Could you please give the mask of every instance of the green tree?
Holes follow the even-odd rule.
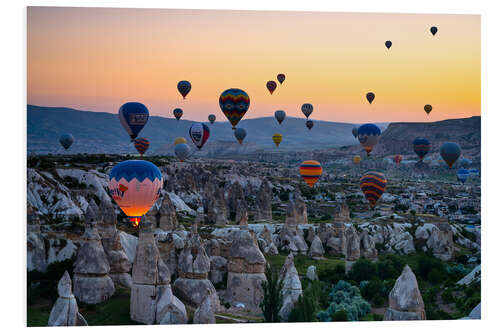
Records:
[[[263,313],[266,322],[279,322],[280,319],[278,314],[283,304],[283,298],[282,293],[283,285],[283,281],[280,281],[279,277],[279,273],[277,269],[272,267],[268,264],[265,270],[265,274],[267,281],[262,282],[262,287],[264,296],[262,301],[259,306]]]

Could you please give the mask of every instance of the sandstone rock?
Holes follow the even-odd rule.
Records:
[[[299,229],[297,225],[289,225],[285,224],[281,230],[279,234],[280,240],[280,248],[283,250],[287,250],[291,252],[295,255],[295,254],[300,253],[306,256],[308,251],[308,247],[303,237],[299,232]]]
[[[204,196],[205,198],[204,209],[206,213],[206,222],[209,224],[222,225],[226,225],[228,222],[227,218],[228,214],[227,208],[225,202],[224,195],[218,185],[213,181],[209,181],[205,184],[204,191]]]
[[[28,201],[27,208],[27,254],[27,270],[30,271],[36,270],[40,272],[45,272],[47,267],[46,253],[45,244],[43,237],[40,233],[40,220],[35,210],[32,205]]]
[[[312,243],[316,236],[316,234],[314,229],[311,225],[308,229],[306,241],[310,244]],[[320,240],[323,244],[323,242],[320,237]]]
[[[317,271],[316,266],[312,265],[308,267],[306,274],[307,279],[309,279],[311,281],[318,280]]]
[[[118,231],[120,239],[120,242],[130,263],[132,264],[135,260],[136,252],[138,241],[138,237],[134,236],[122,231]]]
[[[227,200],[228,208],[230,216],[236,216],[238,203],[241,199],[241,201],[245,201],[245,197],[244,194],[243,189],[239,182],[233,182],[229,187],[227,191]]]
[[[176,228],[178,223],[177,218],[175,207],[172,202],[169,195],[164,195],[162,200],[161,205],[158,211],[159,218],[157,220],[159,228],[166,231],[173,230]]]
[[[239,200],[237,204],[235,220],[240,226],[248,227],[248,212],[246,203],[242,200]]]
[[[433,255],[438,258],[445,261],[451,260],[453,256],[454,243],[453,242],[453,233],[451,228],[448,223],[436,223],[436,228],[433,228],[429,237],[426,244],[428,248],[432,249]]]
[[[298,192],[290,192],[290,197],[286,212],[285,224],[293,225],[302,224],[308,224],[307,212],[307,208],[305,203],[303,199]]]
[[[210,259],[211,265],[209,277],[210,281],[215,285],[224,281],[226,276],[227,276],[227,259],[223,257],[219,256],[211,256]]]
[[[87,322],[78,311],[78,306],[75,298],[72,293],[71,287],[72,283],[69,275],[66,270],[62,277],[58,283],[58,294],[59,296],[51,310],[48,322],[48,326],[87,326]]]
[[[212,304],[212,298],[208,294],[200,305],[196,310],[193,317],[193,324],[215,324],[215,320],[214,311]]]
[[[406,265],[402,273],[398,278],[394,286],[389,295],[389,307],[384,315],[384,320],[424,320],[426,319],[424,303],[418,286],[418,283],[414,274],[408,265]]]
[[[272,199],[272,194],[271,187],[269,181],[265,180],[262,182],[258,192],[256,200],[257,206],[255,217],[256,220],[272,220],[272,209],[271,205]]]
[[[375,246],[375,241],[373,237],[365,230],[361,233],[360,242],[360,255],[367,259],[374,260],[378,257],[378,252]]]
[[[287,321],[290,313],[298,299],[302,294],[302,288],[299,276],[294,264],[293,258],[295,257],[290,253],[287,258],[280,272],[280,281],[283,281],[283,287],[282,291],[283,299],[283,304],[279,312],[279,316],[281,321]]]
[[[324,252],[323,246],[321,241],[319,237],[317,236],[316,235],[312,243],[311,244],[308,255],[310,257],[318,260],[323,258]]]
[[[358,234],[356,230],[352,225],[345,230],[346,244],[346,260],[353,261],[354,261],[360,258],[360,240]]]

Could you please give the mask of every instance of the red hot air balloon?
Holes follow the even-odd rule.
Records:
[[[398,165],[399,165],[403,158],[402,155],[395,155],[394,158],[394,162]]]
[[[366,98],[370,104],[372,103],[375,97],[375,94],[373,92],[369,92],[366,94]]]
[[[271,94],[273,93],[277,86],[276,82],[274,81],[268,81],[266,84],[266,86],[270,93]]]
[[[277,79],[281,85],[284,81],[285,79],[285,74],[280,73],[280,74],[277,75]]]

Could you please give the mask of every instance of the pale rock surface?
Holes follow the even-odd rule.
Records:
[[[214,308],[212,305],[212,298],[208,294],[204,299],[200,305],[196,310],[193,317],[193,324],[215,324],[215,321]]]
[[[323,258],[324,253],[324,249],[321,241],[319,237],[317,236],[316,235],[312,242],[308,253],[308,256],[314,259],[319,260]]]
[[[298,299],[302,294],[302,288],[299,276],[297,271],[294,265],[294,256],[290,253],[287,258],[280,272],[280,279],[283,283],[282,296],[283,294],[283,304],[279,312],[279,317],[282,322],[288,321],[289,315]]]
[[[312,265],[308,267],[306,274],[307,279],[311,281],[318,280],[317,271],[316,266]]]
[[[375,239],[368,233],[369,232],[365,230],[361,233],[360,240],[360,251],[361,257],[363,257],[367,259],[373,260],[377,259],[378,256],[378,252],[375,246]]]
[[[59,296],[52,308],[48,322],[48,326],[87,326],[87,322],[78,311],[77,301],[72,293],[72,282],[67,271],[66,270],[61,279],[59,280],[57,289]]]

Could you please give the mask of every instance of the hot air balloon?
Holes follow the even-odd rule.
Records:
[[[385,45],[387,49],[390,49],[392,45],[392,42],[389,40],[385,42]]]
[[[187,140],[183,137],[177,137],[174,141],[174,145],[176,145],[182,143],[187,144]]]
[[[370,104],[372,103],[375,97],[375,94],[373,92],[369,92],[366,94],[366,98]]]
[[[74,139],[72,135],[68,133],[64,134],[62,134],[59,139],[60,144],[64,147],[65,150],[67,150],[72,144],[74,140]]]
[[[111,195],[117,204],[128,217],[135,227],[139,225],[142,216],[148,212],[158,198],[163,184],[162,173],[153,163],[142,160],[127,160],[116,165],[109,174],[109,180],[108,185]]]
[[[174,152],[177,158],[182,162],[188,157],[189,157],[191,149],[190,148],[186,143],[177,143],[174,148]]]
[[[427,114],[428,115],[432,110],[432,106],[428,104],[424,106],[424,110]]]
[[[313,110],[313,105],[309,103],[306,103],[302,105],[301,109],[303,113],[306,117],[307,119],[312,114]]]
[[[119,118],[122,125],[129,135],[133,141],[138,135],[147,122],[149,117],[149,113],[147,108],[142,103],[134,102],[129,102],[122,105],[119,110]]]
[[[373,147],[377,144],[381,134],[381,132],[378,126],[374,124],[364,124],[358,128],[358,139],[360,143],[364,148],[368,156],[373,149]]]
[[[190,91],[191,89],[191,83],[188,81],[183,80],[178,82],[177,87],[178,90],[183,97],[184,100],[185,98]]]
[[[210,132],[209,127],[202,123],[194,123],[190,128],[189,133],[192,140],[195,145],[200,150],[208,139],[210,134]]]
[[[384,192],[386,187],[387,181],[383,173],[371,171],[363,175],[360,180],[360,187],[365,196],[369,203],[372,209],[374,208],[376,204],[378,199],[382,196]]]
[[[212,124],[215,122],[216,118],[217,117],[213,114],[210,114],[208,117],[209,122]]]
[[[148,140],[144,138],[138,138],[134,140],[134,145],[136,149],[140,154],[142,157],[145,152],[146,152],[149,147],[150,143],[149,140]]]
[[[232,126],[233,130],[235,130],[236,126],[248,110],[250,104],[250,100],[248,95],[245,91],[235,88],[224,90],[219,99],[219,104],[221,109],[228,119]]]
[[[173,114],[176,119],[178,120],[182,117],[183,113],[183,110],[179,108],[177,108],[173,110]]]
[[[478,176],[479,174],[479,170],[477,169],[470,169],[469,171],[469,175],[472,176]]]
[[[466,158],[462,158],[460,162],[460,165],[464,168],[469,168],[471,166],[472,162],[471,160]]]
[[[469,175],[469,171],[463,168],[460,168],[457,172],[457,177],[458,181],[460,181],[463,185],[467,180]]]
[[[437,27],[433,26],[430,28],[430,32],[431,32],[433,36],[437,33],[438,29]]]
[[[359,155],[355,155],[353,158],[353,163],[357,165],[360,164],[361,160],[361,156]]]
[[[284,81],[285,79],[285,74],[280,73],[280,74],[277,75],[277,79],[281,85]]]
[[[306,126],[310,131],[314,125],[313,121],[309,119],[306,121]]]
[[[358,127],[357,129],[356,127],[352,129],[352,135],[355,137],[353,138],[357,138],[358,132]]]
[[[247,134],[246,135],[246,130],[242,128],[236,128],[235,132],[234,130],[234,135],[237,140],[241,145],[243,141]]]
[[[280,147],[279,146],[282,140],[282,134],[276,133],[272,136],[273,143],[274,142],[276,145],[276,147]]]
[[[403,158],[402,155],[395,155],[394,158],[394,162],[398,165],[399,165]]]
[[[442,159],[446,162],[450,169],[452,167],[456,160],[460,157],[461,153],[461,150],[460,146],[456,143],[448,142],[443,144],[440,148],[440,152]]]
[[[276,112],[275,110],[275,117],[279,124],[281,124],[286,117],[286,115],[285,111],[281,110],[277,110]]]
[[[419,156],[420,160],[423,160],[426,154],[430,151],[431,145],[429,141],[425,138],[421,137],[417,137],[413,142],[413,148],[415,153]]]
[[[272,94],[276,88],[277,86],[276,82],[274,81],[268,81],[266,84],[266,86],[270,93],[272,96]]]
[[[314,160],[307,160],[309,161],[304,161],[300,166],[299,170],[300,174],[306,183],[312,188],[314,185],[318,180],[322,173],[322,168],[319,162],[318,162]]]

